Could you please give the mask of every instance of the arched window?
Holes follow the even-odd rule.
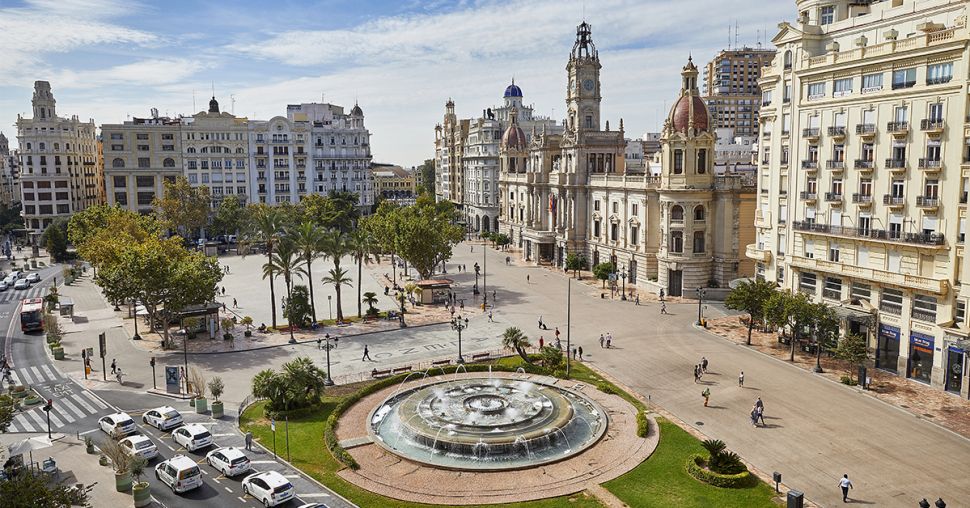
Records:
[[[792,65],[792,52],[793,51],[789,50],[785,52],[784,57],[784,68],[786,69],[790,69]]]
[[[45,150],[45,144],[46,143],[42,142],[40,143],[39,144],[39,150],[41,151]]]
[[[705,233],[702,231],[695,231],[693,234],[693,253],[705,253]]]
[[[669,251],[672,253],[683,253],[683,231],[675,231],[671,233],[670,242],[670,246]]]
[[[701,222],[705,221],[705,208],[701,205],[695,207],[694,212],[694,222]]]
[[[168,168],[173,168],[175,167],[175,163],[174,159],[170,158],[166,158],[163,162],[163,167]]]
[[[115,168],[124,168],[125,166],[124,160],[120,158],[114,158],[112,162],[112,167]]]
[[[196,153],[196,149],[193,147],[189,147],[188,149],[187,147],[187,152],[190,153]]]
[[[244,153],[244,149],[241,147],[236,148],[236,154],[240,154]]]
[[[684,218],[684,212],[683,208],[679,205],[674,205],[671,209],[671,221],[683,222]]]

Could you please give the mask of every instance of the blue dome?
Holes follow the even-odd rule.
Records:
[[[504,97],[523,97],[523,94],[521,88],[514,84],[514,80],[511,85],[506,88],[504,93]]]

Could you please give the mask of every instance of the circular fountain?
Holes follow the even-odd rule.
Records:
[[[445,381],[398,391],[385,400],[369,416],[369,433],[375,442],[391,452],[410,460],[444,468],[478,470],[518,469],[561,460],[579,453],[597,442],[606,431],[607,419],[605,412],[592,400],[576,392],[551,385],[514,379],[467,378],[455,381]]]

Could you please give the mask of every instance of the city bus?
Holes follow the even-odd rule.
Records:
[[[36,331],[36,330],[43,331],[44,327],[43,322],[43,298],[29,298],[23,300],[21,306],[20,315],[21,327],[23,332]]]

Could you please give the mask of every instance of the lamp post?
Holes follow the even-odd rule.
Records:
[[[624,264],[623,269],[621,274],[622,280],[622,292],[621,299],[622,301],[626,301],[627,299],[625,291],[625,281],[627,277],[627,270],[625,265]]]
[[[475,280],[475,284],[473,288],[473,294],[479,294],[479,279],[481,271],[481,266],[477,262],[474,264]]]
[[[332,295],[328,295],[328,307],[331,321],[333,320],[332,303]]]
[[[823,370],[820,364],[821,343],[817,332],[817,327],[813,327],[813,331],[814,341],[816,349],[816,364],[813,369],[813,373],[822,373]],[[863,382],[864,385],[864,379]]]
[[[703,299],[706,294],[706,290],[702,288],[697,288],[696,292],[698,299],[698,318],[696,323],[699,327],[703,323],[702,316],[702,307]]]
[[[458,335],[458,349],[459,349],[457,361],[458,364],[462,364],[465,363],[462,353],[462,342],[461,335],[462,331],[468,327],[468,318],[462,319],[460,315],[452,319],[451,324],[453,330],[457,331]]]
[[[483,245],[482,251],[483,260],[482,271],[483,285],[482,283],[483,299],[483,313],[487,307],[487,257],[486,259],[487,248]]]
[[[326,356],[327,370],[326,372],[327,376],[324,382],[324,386],[333,386],[334,383],[331,377],[330,368],[330,351],[332,347],[330,341],[330,337],[329,333],[325,334],[326,344]]]

